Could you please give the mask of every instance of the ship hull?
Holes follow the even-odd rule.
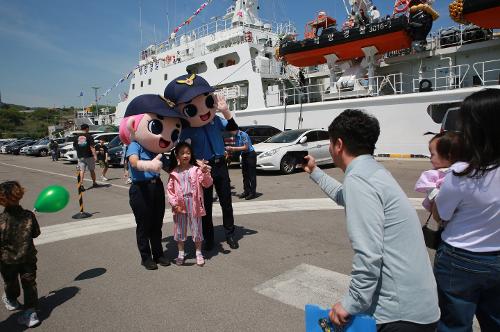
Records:
[[[498,0],[477,0],[471,1],[469,0],[464,3],[463,15],[466,20],[473,23],[478,26],[484,28],[493,29],[500,28],[500,4]]]
[[[376,148],[376,154],[398,154],[424,156],[429,156],[428,145],[429,137],[423,134],[429,131],[439,133],[442,123],[434,121],[428,111],[430,105],[453,103],[460,102],[467,96],[482,88],[466,88],[453,91],[443,91],[353,99],[288,106],[285,111],[285,106],[236,112],[236,120],[239,125],[248,125],[263,124],[275,126],[280,129],[313,128],[322,128],[326,129],[333,119],[346,109],[351,108],[363,109],[375,116],[380,121],[381,133]],[[500,88],[500,86],[492,86],[492,88]],[[304,120],[299,123],[300,116]]]

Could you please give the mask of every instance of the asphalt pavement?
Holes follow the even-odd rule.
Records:
[[[224,240],[220,214],[215,208],[216,250],[205,254],[208,261],[203,268],[195,265],[193,244],[187,243],[188,261],[186,266],[161,267],[155,271],[147,271],[141,266],[135,240],[135,230],[128,199],[128,189],[121,168],[111,168],[102,187],[88,190],[84,193],[84,210],[92,214],[91,218],[77,221],[71,217],[78,212],[75,165],[63,161],[53,162],[49,158],[5,155],[0,155],[0,181],[17,180],[27,189],[21,204],[31,210],[38,194],[45,186],[57,184],[67,187],[71,194],[71,201],[63,211],[51,214],[36,213],[43,232],[38,243],[38,286],[42,324],[35,330],[44,331],[269,331],[304,331],[304,300],[327,305],[340,299],[351,268],[352,251],[346,233],[344,211],[328,200],[303,171],[288,176],[277,173],[257,173],[257,191],[262,194],[255,200],[245,201],[236,197],[242,190],[241,169],[234,167],[230,169],[237,234],[240,244],[239,250],[230,250]],[[421,172],[431,166],[428,160],[387,160],[381,161],[393,174],[416,207],[422,221],[427,215],[419,206],[423,195],[413,192],[413,185]],[[172,259],[176,256],[176,245],[173,239],[170,211],[167,209],[163,233],[166,255]],[[7,312],[2,306],[0,310],[0,331],[20,331],[24,329],[15,322],[18,313]],[[330,166],[324,171],[340,180],[344,177],[339,169]]]

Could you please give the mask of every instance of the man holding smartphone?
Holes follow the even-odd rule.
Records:
[[[244,191],[238,196],[246,200],[250,200],[257,197],[256,192],[256,153],[254,149],[250,138],[247,133],[238,129],[238,130],[229,132],[235,136],[235,145],[226,147],[226,151],[237,152],[241,152],[241,166],[242,170]]]
[[[330,312],[330,320],[337,325],[345,325],[353,315],[364,313],[375,317],[378,332],[435,332],[440,315],[438,304],[436,284],[423,236],[419,219],[414,208],[401,188],[391,174],[379,163],[374,159],[373,154],[380,132],[378,120],[372,116],[360,110],[348,109],[335,118],[328,129],[330,140],[329,150],[334,162],[345,174],[344,182],[340,183],[318,168],[312,156],[307,156],[304,169],[325,193],[338,204],[345,207],[347,232],[354,252],[351,277],[348,292],[340,302],[334,304]]]

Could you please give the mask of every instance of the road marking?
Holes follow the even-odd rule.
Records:
[[[254,287],[254,291],[260,294],[302,310],[304,310],[306,304],[317,304],[328,309],[336,302],[340,301],[347,291],[350,280],[349,276],[334,271],[307,264],[301,264],[296,267],[259,285]]]
[[[2,162],[0,162],[0,164],[13,167],[29,170],[47,174],[55,175],[70,178],[76,180],[76,176],[70,176],[70,175],[53,172],[38,169],[22,166],[10,164]],[[96,181],[97,183],[104,184],[115,187],[126,189],[128,190],[130,188],[127,186],[125,186],[113,184],[108,182]],[[93,181],[90,179],[84,179],[84,181],[91,182]]]
[[[39,245],[79,237],[95,234],[126,229],[135,227],[135,219],[132,213],[128,214],[71,222],[49,226],[41,227],[42,234],[35,240],[35,244]],[[241,215],[275,213],[279,212],[302,211],[338,210],[343,208],[328,198],[318,198],[316,199],[293,199],[243,202],[233,203],[233,212],[235,216]],[[214,204],[213,209],[213,217],[222,217],[220,205]],[[410,200],[416,209],[422,209],[421,205],[422,199],[416,198],[411,198]],[[173,222],[172,215],[168,209],[165,214],[164,223],[169,223]]]

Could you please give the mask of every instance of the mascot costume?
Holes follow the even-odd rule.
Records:
[[[204,189],[204,205],[207,213],[202,219],[203,236],[205,240],[204,249],[208,251],[214,248],[214,231],[212,217],[213,191],[214,186],[218,195],[223,215],[223,223],[227,243],[231,249],[238,249],[238,243],[234,236],[235,231],[229,175],[224,155],[225,150],[222,134],[224,130],[232,131],[239,129],[234,120],[223,97],[213,94],[214,90],[205,79],[195,74],[188,74],[177,78],[168,84],[163,95],[170,107],[174,107],[182,115],[186,117],[190,127],[183,129],[180,141],[187,141],[191,143],[197,160],[208,163],[211,167],[211,173],[213,180],[213,186]],[[224,119],[216,115],[216,111],[222,113]]]
[[[183,116],[169,106],[161,95],[146,94],[135,97],[129,104],[126,110],[125,115],[120,124],[120,138],[124,144],[128,145],[126,155],[128,161],[132,183],[129,191],[130,205],[133,211],[137,225],[136,232],[137,243],[143,266],[149,270],[157,269],[157,264],[164,266],[170,265],[169,260],[164,256],[161,242],[162,236],[162,227],[165,210],[165,194],[164,187],[160,178],[160,172],[169,166],[164,164],[163,154],[173,149],[177,143],[181,133]]]

